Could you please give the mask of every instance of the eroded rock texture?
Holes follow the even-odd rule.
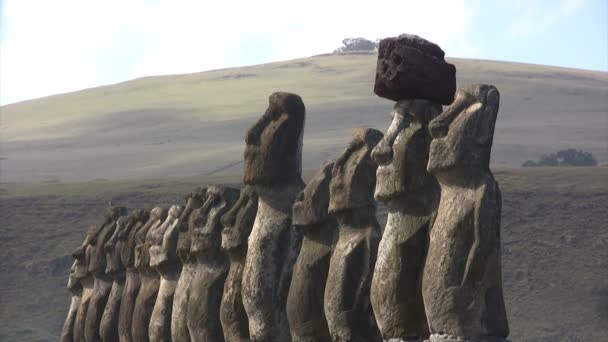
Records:
[[[174,294],[181,270],[181,266],[177,254],[177,249],[178,231],[177,226],[183,207],[174,204],[169,211],[167,217],[163,223],[153,231],[149,231],[150,241],[150,266],[157,270],[160,276],[160,283],[157,297],[149,324],[149,337],[151,342],[171,341],[171,319]]]
[[[79,280],[82,286],[82,293],[74,324],[74,328],[73,337],[74,341],[84,341],[85,324],[87,311],[91,296],[94,281],[93,276],[88,270],[89,263],[94,241],[99,230],[98,227],[93,226],[89,228],[84,243],[72,253],[76,263],[75,268],[74,277]]]
[[[294,227],[302,232],[303,238],[301,249],[294,267],[287,302],[287,315],[293,342],[314,342],[331,341],[328,327],[324,312],[324,295],[330,259],[337,235],[337,221],[328,214],[329,200],[329,186],[332,175],[333,161],[324,164],[302,192],[298,196],[292,208]]]
[[[241,292],[242,277],[247,251],[247,241],[253,226],[257,211],[258,201],[257,195],[251,186],[246,186],[241,190],[239,198],[235,205],[221,218],[222,229],[222,250],[229,256],[230,266],[228,274],[225,281],[220,309],[220,319],[225,341],[230,342],[239,342],[249,340],[249,322],[243,306]]]
[[[115,231],[117,224],[117,220],[120,216],[128,214],[126,208],[122,207],[115,207],[110,205],[105,214],[105,223],[100,229],[93,242],[88,270],[94,276],[94,283],[86,314],[84,337],[86,342],[100,341],[100,325],[102,317],[113,283],[112,278],[106,274],[106,257],[104,247],[106,243]]]
[[[380,336],[374,320],[369,297],[370,286],[380,235],[380,227],[375,216],[376,206],[373,198],[377,165],[370,158],[371,149],[382,139],[382,133],[373,129],[356,129],[353,133],[352,140],[342,155],[335,161],[330,184],[330,196],[329,213],[338,220],[339,233],[338,240],[331,258],[329,272],[325,290],[325,302],[324,309],[332,341],[378,341]]]
[[[131,327],[131,336],[134,341],[149,341],[149,333],[148,329],[150,320],[157,296],[160,284],[160,277],[157,271],[150,266],[150,260],[149,249],[152,242],[147,238],[149,233],[161,225],[167,216],[167,210],[156,206],[150,213],[150,217],[147,223],[141,228],[137,232],[135,237],[134,264],[139,273],[141,282],[140,289],[137,295],[133,312]]]
[[[120,342],[132,342],[131,331],[131,322],[136,299],[141,283],[139,273],[134,265],[134,259],[135,237],[138,231],[145,225],[149,218],[149,210],[133,210],[129,216],[129,225],[117,237],[124,245],[121,252],[121,260],[126,270],[125,283],[120,303],[118,327],[119,339]]]
[[[371,288],[371,301],[377,323],[384,340],[399,341],[418,341],[428,337],[428,327],[423,303],[421,283],[428,243],[428,233],[436,212],[439,199],[439,187],[437,181],[426,170],[431,139],[428,129],[428,123],[441,113],[441,106],[426,100],[402,100],[395,104],[392,113],[392,122],[384,137],[372,151],[371,157],[377,164],[375,198],[388,207],[388,218],[379,246]]]
[[[261,118],[247,133],[244,166],[244,184],[253,185],[258,196],[258,209],[250,237],[242,283],[242,295],[243,305],[249,319],[250,338],[254,341],[291,341],[286,314],[286,302],[293,265],[298,254],[302,236],[291,228],[291,208],[296,196],[304,186],[301,176],[302,143],[305,115],[305,108],[301,98],[294,94],[280,92],[271,94],[269,101],[269,107]]]
[[[448,105],[452,103],[456,87],[455,67],[444,60],[444,52],[439,46],[415,35],[403,34],[397,37],[386,38],[380,41],[378,53],[378,61],[375,81],[374,92],[379,96],[396,101],[407,99],[425,99],[442,104]]]
[[[430,341],[505,341],[509,331],[502,291],[500,232],[501,197],[498,185],[489,169],[490,155],[496,118],[499,107],[499,94],[496,88],[490,85],[476,84],[460,88],[452,105],[430,123],[429,127],[433,140],[430,147],[428,169],[437,179],[441,188],[441,196],[437,216],[430,233],[429,249],[423,277],[423,296],[431,334]]]
[[[190,291],[190,287],[191,281],[194,275],[196,259],[191,252],[191,233],[194,229],[194,225],[189,224],[189,219],[194,210],[199,208],[203,205],[206,198],[207,188],[202,188],[198,187],[191,192],[186,196],[186,206],[180,216],[179,221],[176,225],[177,231],[173,230],[169,238],[173,239],[174,234],[177,234],[177,253],[182,264],[182,269],[178,281],[176,285],[171,316],[171,335],[173,341],[177,341],[190,342],[190,335],[187,325],[187,308]]]
[[[71,297],[70,307],[69,307],[67,316],[63,326],[60,341],[63,342],[74,342],[74,329],[76,317],[80,304],[82,293],[83,288],[76,270],[78,261],[75,260],[71,268],[67,285],[68,290],[70,291]]]
[[[194,210],[190,217],[193,225],[191,251],[196,257],[195,271],[190,285],[191,289],[187,309],[187,323],[191,341],[197,342],[212,341],[223,341],[224,338],[220,320],[220,307],[224,284],[228,272],[229,264],[228,258],[221,250],[221,236],[222,226],[220,222],[221,217],[232,207],[239,197],[239,193],[237,189],[215,186],[210,186],[207,190],[206,201],[201,208]]]

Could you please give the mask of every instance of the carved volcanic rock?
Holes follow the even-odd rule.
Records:
[[[381,40],[379,47],[378,58],[374,90],[377,95],[394,101],[406,99],[426,99],[449,106],[452,102],[456,88],[455,67],[444,60],[444,53],[439,46],[415,35],[404,34],[397,37],[392,37]]]
[[[70,292],[71,296],[71,301],[67,316],[63,326],[60,342],[70,342],[74,341],[74,329],[77,312],[80,304],[82,293],[83,288],[79,278],[76,273],[77,261],[75,260],[70,270],[70,272],[67,287]]]

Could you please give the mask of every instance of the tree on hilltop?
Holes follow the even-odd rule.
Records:
[[[373,51],[378,48],[379,39],[375,42],[369,40],[361,37],[356,38],[345,38],[342,42],[343,46],[335,50],[334,49],[334,53],[346,52],[361,51]]]

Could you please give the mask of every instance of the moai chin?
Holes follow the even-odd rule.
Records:
[[[77,274],[76,270],[78,262],[75,259],[70,269],[67,287],[71,295],[71,300],[69,309],[62,330],[60,341],[63,342],[74,342],[74,329],[77,312],[80,305],[83,288],[80,279]]]
[[[191,251],[196,257],[195,271],[190,285],[191,289],[187,310],[187,323],[191,341],[224,341],[220,318],[220,307],[224,284],[228,272],[229,262],[227,257],[221,250],[221,237],[222,227],[220,223],[221,217],[232,207],[239,197],[239,190],[227,187],[211,186],[207,190],[205,202],[202,207],[193,211],[190,220],[193,225]]]
[[[333,162],[326,162],[297,197],[292,208],[294,228],[302,232],[303,238],[302,245],[294,267],[287,302],[287,315],[293,342],[316,341],[331,341],[328,327],[324,312],[324,295],[330,260],[337,235],[337,221],[328,214],[329,200],[329,186],[332,176]]]
[[[422,284],[424,301],[431,335],[429,341],[505,341],[509,331],[502,289],[500,234],[501,197],[498,185],[489,169],[490,155],[496,118],[499,107],[499,92],[491,85],[476,84],[463,87],[458,90],[453,104],[428,125],[433,139],[430,146],[428,169],[437,179],[442,190],[437,216],[430,233],[429,248]]]
[[[228,255],[230,262],[230,267],[225,281],[220,309],[220,319],[224,336],[225,342],[239,342],[249,340],[249,322],[243,306],[241,294],[242,277],[248,245],[247,240],[252,229],[257,211],[258,199],[257,195],[251,186],[246,186],[241,190],[239,199],[233,207],[221,217],[220,221],[223,227],[221,246],[223,251]]]
[[[373,197],[375,184],[376,165],[370,157],[371,150],[383,137],[382,133],[374,129],[360,129],[353,131],[352,139],[344,153],[335,161],[330,184],[330,194],[329,213],[338,220],[339,237],[330,260],[329,272],[325,288],[325,300],[324,309],[332,341],[378,341],[380,336],[374,320],[369,297],[370,286],[380,233],[380,227],[375,215],[376,205]]]
[[[388,219],[378,249],[378,254],[371,286],[370,296],[375,318],[384,340],[397,341],[418,341],[428,337],[428,329],[422,296],[421,282],[427,250],[427,242],[428,232],[437,209],[439,197],[439,187],[436,180],[426,170],[431,139],[427,124],[441,112],[441,106],[427,100],[415,99],[397,101],[392,112],[392,122],[384,137],[372,151],[371,157],[377,164],[375,198],[388,207]]]
[[[181,270],[181,264],[178,259],[177,252],[178,228],[179,220],[183,207],[174,204],[170,209],[164,222],[154,230],[148,232],[151,247],[149,251],[150,255],[150,265],[157,270],[160,276],[160,283],[158,293],[149,324],[149,337],[151,342],[164,341],[171,341],[171,318],[174,294]]]
[[[111,289],[102,317],[100,325],[100,334],[102,341],[118,341],[118,323],[120,306],[125,282],[125,268],[122,262],[121,256],[124,245],[124,240],[119,239],[119,235],[129,228],[128,226],[134,222],[128,216],[122,216],[118,218],[115,231],[108,241],[104,246],[104,251],[106,255],[106,274],[112,279],[113,283]]]
[[[113,283],[112,279],[106,272],[106,256],[104,248],[107,242],[113,234],[117,225],[117,221],[119,217],[127,214],[126,207],[115,207],[111,205],[106,211],[104,224],[100,229],[95,239],[91,253],[88,271],[94,275],[94,284],[87,311],[85,323],[85,341],[100,341],[100,325],[103,314]]]
[[[272,94],[269,99],[269,105],[265,113],[249,130],[246,137],[246,147],[244,155],[244,184],[253,186],[258,195],[258,210],[250,236],[242,282],[242,301],[249,320],[250,337],[252,341],[290,341],[290,334],[286,314],[286,303],[293,265],[295,261],[301,240],[300,234],[294,231],[291,224],[291,207],[297,195],[304,186],[301,176],[302,143],[305,117],[305,105],[297,94],[278,92]]]
[[[161,225],[167,216],[167,210],[160,207],[156,207],[150,211],[150,217],[144,226],[138,230],[135,236],[134,265],[139,272],[141,284],[135,302],[131,323],[131,337],[133,341],[149,341],[149,323],[156,300],[160,284],[160,277],[157,271],[150,266],[150,256],[149,251],[150,245],[150,241],[147,237],[148,233]]]
[[[72,254],[75,261],[74,277],[79,280],[79,281],[82,286],[82,293],[74,324],[73,333],[73,341],[84,341],[85,325],[86,317],[94,283],[93,275],[88,271],[88,267],[94,242],[99,229],[99,227],[91,226],[88,231],[85,239],[82,245],[77,248]]]
[[[177,233],[177,252],[182,264],[182,268],[175,290],[171,315],[171,335],[173,341],[177,341],[190,342],[190,335],[187,325],[187,305],[190,294],[190,286],[196,267],[196,258],[191,252],[191,232],[195,227],[189,225],[189,219],[195,209],[201,208],[205,201],[207,188],[198,187],[186,195],[186,206],[182,212],[176,224],[177,231],[173,230],[168,237],[172,239]]]
[[[118,239],[124,243],[121,253],[121,260],[126,270],[126,277],[120,305],[118,323],[119,342],[132,342],[131,331],[131,322],[136,298],[140,288],[141,283],[139,273],[134,265],[135,234],[145,225],[149,218],[150,211],[138,209],[131,212],[129,216],[129,223],[125,230],[118,234]]]

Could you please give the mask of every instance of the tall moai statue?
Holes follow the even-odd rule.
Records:
[[[249,322],[243,306],[241,293],[242,285],[242,277],[248,246],[247,242],[253,226],[257,211],[258,201],[257,195],[251,186],[246,186],[241,190],[239,200],[227,213],[222,216],[220,221],[223,227],[221,246],[223,251],[228,255],[230,263],[229,271],[225,281],[220,309],[220,316],[225,342],[240,342],[249,340]]]
[[[429,341],[505,341],[509,331],[502,289],[501,253],[500,238],[501,197],[498,185],[489,168],[490,157],[495,124],[499,106],[499,93],[493,85],[475,84],[458,89],[454,103],[428,125],[433,139],[430,146],[428,171],[435,176],[441,186],[441,195],[437,216],[430,233],[429,247],[422,284],[424,301],[431,335]]]
[[[221,235],[222,227],[220,221],[221,217],[232,207],[239,197],[239,190],[227,187],[211,186],[207,190],[206,201],[201,208],[194,210],[190,218],[193,225],[191,251],[196,257],[195,273],[190,285],[190,296],[187,309],[187,322],[191,341],[195,342],[214,341],[224,341],[220,318],[220,307],[224,284],[229,268],[229,263],[227,255],[221,251]]]
[[[171,319],[174,294],[181,271],[181,266],[177,254],[178,231],[177,226],[183,207],[174,204],[170,209],[166,218],[162,225],[154,230],[149,232],[151,244],[150,251],[150,266],[157,270],[160,276],[160,283],[157,297],[149,324],[149,337],[151,342],[171,341]]]
[[[353,131],[352,139],[344,153],[335,161],[330,184],[330,194],[329,213],[337,219],[339,232],[337,242],[331,257],[328,277],[325,287],[325,302],[324,309],[332,341],[379,341],[380,335],[374,320],[369,295],[371,282],[381,230],[376,217],[376,204],[373,197],[376,179],[377,166],[370,157],[372,149],[384,136],[379,130],[361,128]]]
[[[91,253],[88,269],[94,278],[94,284],[87,311],[85,323],[85,342],[100,341],[100,325],[102,317],[113,283],[112,279],[106,272],[106,256],[104,248],[106,243],[115,231],[119,217],[127,214],[126,207],[116,207],[111,205],[106,211],[105,216],[106,219],[95,239]]]
[[[134,222],[128,216],[122,216],[118,218],[115,231],[108,241],[104,246],[104,251],[106,255],[106,274],[112,279],[113,283],[111,289],[102,317],[100,325],[100,336],[103,342],[112,342],[118,340],[118,324],[120,305],[124,288],[126,274],[125,273],[125,268],[122,262],[121,255],[124,244],[124,240],[119,240],[118,236]]]
[[[156,207],[150,211],[150,217],[147,223],[137,232],[135,237],[134,264],[139,273],[141,283],[139,291],[136,298],[131,324],[131,337],[133,341],[149,341],[149,324],[160,286],[160,277],[157,271],[150,266],[150,254],[149,256],[150,241],[147,237],[149,232],[154,230],[163,223],[167,216],[167,210],[160,207]]]
[[[305,106],[299,95],[277,91],[270,96],[269,105],[265,113],[249,130],[246,137],[246,147],[244,155],[244,184],[253,186],[258,196],[258,210],[249,240],[245,266],[243,271],[242,296],[243,304],[249,320],[250,337],[252,341],[291,341],[286,312],[286,304],[292,271],[301,243],[301,234],[293,230],[291,222],[292,205],[297,195],[305,187],[301,175],[302,149],[305,117]]]
[[[77,273],[78,261],[75,259],[70,269],[70,271],[67,286],[71,296],[70,306],[63,326],[60,341],[63,342],[74,342],[74,329],[76,318],[82,295],[83,288],[78,274]]]
[[[118,239],[124,243],[121,253],[121,260],[126,270],[126,278],[120,305],[118,323],[119,342],[132,342],[131,331],[131,322],[136,299],[141,283],[139,273],[134,264],[135,259],[134,255],[135,241],[135,237],[137,233],[146,223],[150,216],[150,211],[139,209],[131,212],[129,217],[130,223],[125,230],[119,234]]]
[[[292,340],[296,342],[331,341],[329,330],[324,311],[324,296],[331,255],[336,241],[338,230],[336,219],[328,214],[329,202],[329,186],[332,176],[333,162],[326,162],[298,196],[292,208],[294,227],[302,232],[303,238],[302,245],[294,267],[287,303],[287,314]]]
[[[94,242],[96,238],[96,235],[103,226],[98,227],[94,226],[89,227],[86,237],[82,245],[77,248],[72,254],[76,262],[75,271],[75,276],[80,282],[83,288],[80,302],[75,319],[74,326],[73,337],[74,341],[84,341],[84,337],[86,317],[94,283],[94,276],[88,271],[88,266],[90,262]]]
[[[190,335],[187,325],[187,309],[190,292],[189,288],[196,269],[196,257],[191,252],[191,233],[195,228],[189,224],[189,219],[195,209],[199,208],[203,205],[206,198],[207,188],[197,187],[186,196],[186,207],[182,212],[176,225],[178,231],[173,230],[171,234],[177,234],[177,252],[182,265],[182,269],[178,281],[176,285],[171,316],[171,336],[173,341],[177,341],[190,342]]]
[[[428,337],[428,326],[423,303],[421,283],[428,246],[428,233],[436,213],[439,200],[439,185],[433,176],[426,171],[431,139],[428,129],[428,123],[442,112],[442,105],[433,101],[451,102],[455,88],[455,68],[444,61],[444,52],[436,45],[416,36],[404,35],[397,37],[384,39],[380,42],[375,89],[378,95],[397,101],[391,113],[391,123],[384,137],[372,152],[371,157],[377,163],[375,199],[388,207],[388,218],[379,246],[370,295],[375,318],[384,340],[397,342],[418,341]],[[440,92],[443,97],[438,98],[433,86],[449,89]]]

